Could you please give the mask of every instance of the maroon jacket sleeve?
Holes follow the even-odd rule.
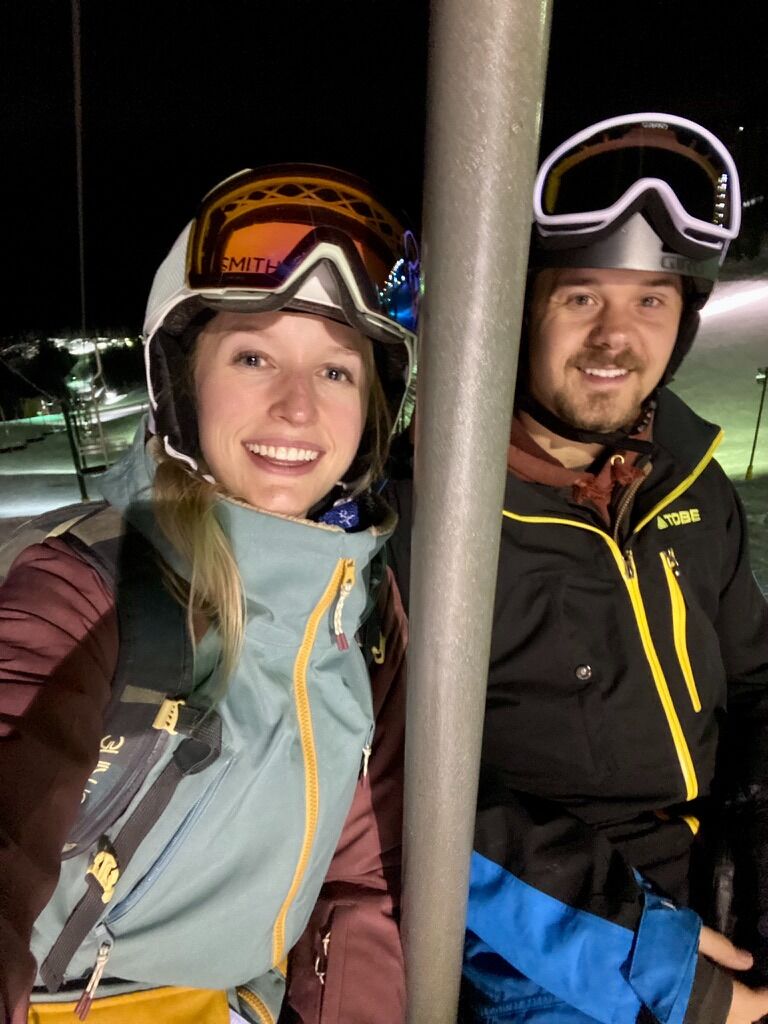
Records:
[[[399,927],[400,871],[401,861],[405,700],[405,650],[407,642],[407,621],[394,577],[388,571],[388,586],[383,587],[379,609],[382,635],[376,657],[384,659],[370,668],[376,726],[368,774],[360,781],[337,848],[317,904],[305,932],[289,956],[288,992],[280,1024],[402,1024],[405,1016],[405,977]]]
[[[33,923],[50,898],[58,880],[62,846],[75,819],[88,775],[98,758],[102,721],[117,657],[118,633],[113,597],[99,575],[61,540],[53,539],[23,550],[0,589],[0,1017],[18,1024],[26,1023],[28,993],[34,981],[35,963],[28,949]]]

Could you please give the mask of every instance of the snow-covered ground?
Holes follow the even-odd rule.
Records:
[[[0,535],[2,535],[4,519],[32,516],[56,507],[81,500],[69,446],[61,415],[0,424]],[[146,406],[146,392],[140,389],[126,395],[119,403],[102,411],[102,429],[111,461],[117,459],[130,443]],[[98,497],[95,475],[85,478],[89,496]],[[102,460],[95,453],[90,460],[94,465]]]
[[[764,408],[762,423],[758,437],[751,481],[745,480],[754,438],[762,385],[755,380],[757,369],[768,365],[768,278],[721,282],[705,310],[702,326],[691,353],[681,369],[673,387],[699,414],[724,427],[724,439],[716,456],[734,482],[744,502],[748,515],[753,566],[763,586],[768,586],[768,397]]]

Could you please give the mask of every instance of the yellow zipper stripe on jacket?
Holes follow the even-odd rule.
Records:
[[[589,531],[600,537],[608,546],[627,589],[643,648],[668,725],[680,766],[686,789],[686,800],[692,800],[698,793],[698,784],[692,759],[652,637],[639,586],[636,569],[631,553],[626,560],[615,541],[598,527],[564,518],[541,516],[524,516],[503,510],[503,516],[524,523],[552,524],[568,526]]]
[[[275,1024],[275,1018],[265,1003],[254,993],[242,986],[237,988],[237,994],[239,999],[246,1004],[253,1013],[256,1014],[259,1024]]]
[[[645,651],[672,736],[686,787],[686,800],[693,800],[698,794],[698,783],[690,751],[657,653],[654,645],[641,594],[636,566],[630,550],[626,562],[617,547],[614,556],[620,565],[635,613]]]
[[[687,648],[685,622],[685,603],[672,567],[662,551],[661,556],[669,588],[672,607],[674,643],[681,670],[687,686],[694,710],[698,713],[701,709],[700,699],[693,675]],[[690,487],[706,468],[723,439],[724,431],[720,429],[702,458],[689,475],[656,505],[636,526],[632,532],[636,534]],[[698,830],[698,822],[694,833]]]
[[[696,713],[700,712],[702,707],[691,665],[687,645],[687,616],[685,600],[677,578],[678,566],[672,547],[660,552],[660,557],[669,589],[673,623],[674,644],[680,666],[690,697],[693,708]]]
[[[342,558],[338,562],[322,596],[309,617],[294,665],[293,676],[294,697],[303,755],[305,775],[305,831],[299,858],[289,890],[276,919],[273,935],[273,964],[279,964],[285,957],[285,929],[287,914],[302,882],[310,856],[317,825],[319,802],[319,784],[310,703],[307,688],[307,668],[321,618],[326,613],[339,589],[349,560]]]
[[[720,444],[725,434],[720,429],[708,450],[690,474],[664,498],[636,525],[632,532],[634,536],[650,522],[652,522],[659,513],[686,491],[701,474],[712,459],[716,450]]]

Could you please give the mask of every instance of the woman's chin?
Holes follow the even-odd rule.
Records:
[[[256,509],[264,512],[296,518],[306,518],[308,512],[324,495],[315,496],[307,493],[288,493],[283,489],[265,489],[259,488],[249,490],[243,493],[242,500]]]

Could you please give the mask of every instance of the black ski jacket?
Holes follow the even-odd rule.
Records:
[[[713,456],[722,434],[665,389],[655,418],[652,468],[610,532],[596,510],[572,500],[570,490],[522,482],[509,474],[505,494],[465,961],[469,1020],[474,1006],[486,1021],[508,1021],[534,1001],[553,997],[547,1021],[568,1020],[568,1006],[599,1021],[632,1021],[649,1011],[661,1021],[724,1021],[730,999],[730,981],[697,957],[699,918],[688,909],[690,850],[706,812],[726,723],[740,756],[728,764],[729,782],[758,797],[768,778],[768,608],[750,571],[743,511],[733,488]],[[407,528],[402,522],[392,551],[396,573],[408,574]],[[401,515],[408,510],[409,494],[400,490]]]

